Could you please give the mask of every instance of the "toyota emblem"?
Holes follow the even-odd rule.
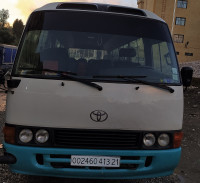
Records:
[[[100,110],[96,110],[92,112],[91,111],[90,117],[93,121],[98,122],[103,122],[107,120],[108,116],[108,114],[104,111]]]

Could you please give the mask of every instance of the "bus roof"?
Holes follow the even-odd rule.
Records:
[[[55,10],[59,11],[60,10],[69,10],[88,11],[97,11],[110,13],[125,14],[137,16],[141,17],[146,18],[157,20],[164,22],[166,22],[165,21],[155,14],[149,11],[141,9],[125,6],[113,5],[109,4],[91,3],[73,2],[57,2],[55,3],[51,3],[47,4],[40,8],[35,10],[36,11]]]

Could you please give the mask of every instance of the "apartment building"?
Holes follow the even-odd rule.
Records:
[[[186,62],[200,60],[200,0],[138,0],[138,8],[145,9],[153,12],[165,20],[169,27],[173,39],[179,62]]]

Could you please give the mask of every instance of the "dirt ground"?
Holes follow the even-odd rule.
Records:
[[[120,183],[124,182],[131,183],[175,183],[200,183],[200,79],[193,79],[193,84],[185,93],[185,97],[184,122],[183,126],[184,138],[182,144],[182,155],[181,160],[173,175],[166,177],[153,179],[137,180],[127,180],[129,181],[121,180],[90,180],[68,179],[53,178],[47,177],[42,177],[28,176],[16,174],[10,172],[7,165],[0,165],[0,183],[40,183],[44,182],[53,183],[66,183],[64,182],[71,183],[94,183],[92,182],[98,183],[102,182],[109,183]],[[2,127],[5,120],[5,107],[6,95],[0,92],[0,131]],[[1,144],[3,137],[1,132],[0,135],[0,144]]]
[[[200,183],[200,79],[193,79],[193,86],[191,87],[186,91],[184,96],[185,96],[184,100],[185,104],[184,113],[184,122],[183,127],[184,137],[182,143],[182,155],[180,163],[178,167],[175,172],[179,175],[183,182],[188,183]]]

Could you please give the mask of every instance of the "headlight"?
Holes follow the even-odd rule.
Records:
[[[149,133],[145,135],[143,139],[143,142],[145,146],[149,147],[154,145],[156,140],[154,135],[150,133]]]
[[[168,145],[169,145],[170,139],[168,134],[161,134],[158,138],[158,144],[163,147],[164,147]]]
[[[42,129],[42,130],[37,131],[36,136],[35,134],[36,141],[40,143],[44,143],[47,142],[48,138],[49,140],[49,133],[45,130]]]
[[[33,135],[32,131],[28,129],[25,129],[21,131],[19,135],[19,138],[21,142],[26,143],[30,142],[32,140],[33,136]]]

